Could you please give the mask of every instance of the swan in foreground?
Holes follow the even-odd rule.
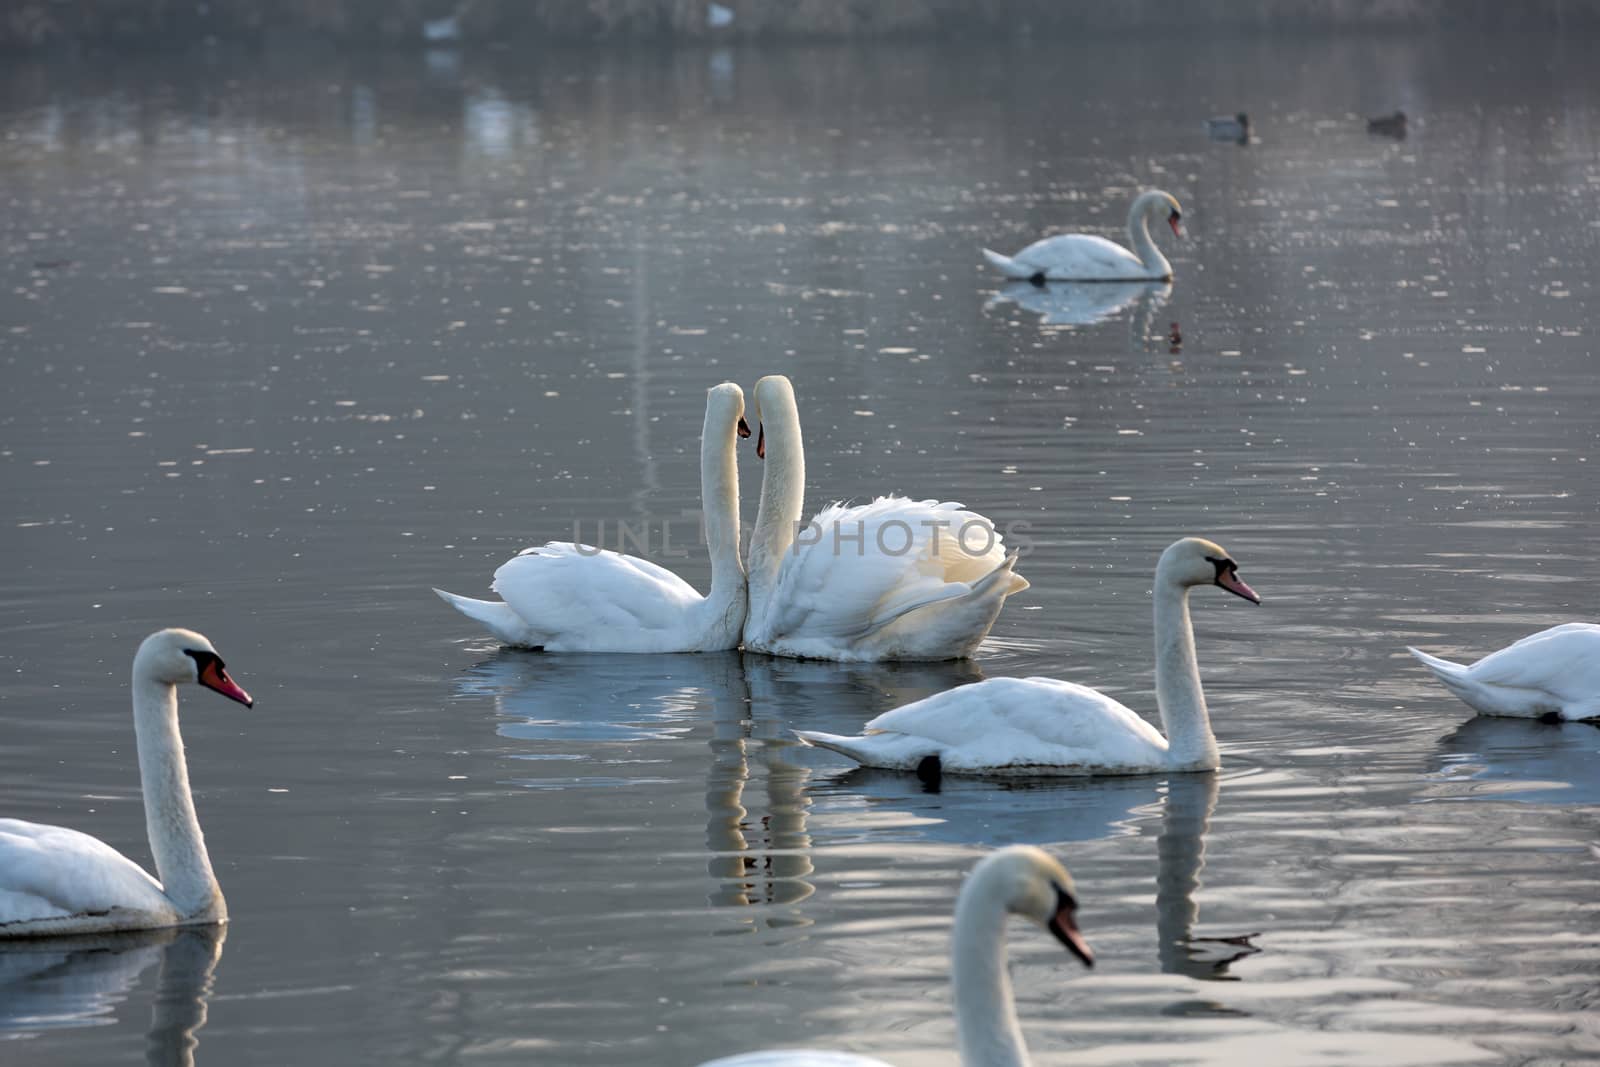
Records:
[[[1007,555],[1000,532],[987,519],[954,503],[883,496],[860,506],[829,505],[802,528],[805,473],[803,444],[794,391],[786,376],[763,377],[753,390],[753,411],[760,423],[757,452],[765,461],[759,506],[749,552],[749,608],[742,637],[746,650],[793,657],[851,661],[956,659],[970,655],[990,630],[1007,596],[1027,588],[1029,582],[1013,572],[1016,554]]]
[[[1432,671],[1447,688],[1481,715],[1538,718],[1554,721],[1600,719],[1600,624],[1566,623],[1535,633],[1484,657],[1469,666],[1448,661],[1408,647],[1409,652]]]
[[[1007,277],[1042,284],[1048,281],[1085,281],[1096,282],[1144,280],[1171,281],[1173,268],[1151,238],[1148,221],[1153,217],[1166,220],[1175,237],[1182,237],[1180,203],[1170,194],[1154,189],[1138,195],[1130,208],[1126,225],[1133,252],[1099,236],[1078,233],[1053,236],[1034,242],[1010,258],[985,248],[983,256]]]
[[[1093,689],[1070,682],[1046,678],[998,678],[964,686],[894,709],[868,722],[863,736],[850,737],[811,731],[795,731],[807,743],[837,751],[866,766],[915,771],[926,779],[943,773],[1032,775],[1121,774],[1216,770],[1220,759],[1204,701],[1188,607],[1189,587],[1212,584],[1259,605],[1261,599],[1237,575],[1237,565],[1217,543],[1190,536],[1174,543],[1161,555],[1153,586],[1157,701],[1165,736],[1121,703]]]
[[[701,445],[702,510],[712,569],[710,593],[704,597],[678,575],[646,559],[568,542],[553,542],[523,551],[496,570],[491,586],[502,602],[478,600],[435,589],[440,598],[487,628],[503,644],[540,651],[653,653],[716,651],[737,649],[745,617],[746,579],[740,555],[739,500],[735,450],[736,437],[750,435],[743,418],[744,398],[739,385],[725,382],[709,389]]]
[[[980,861],[960,892],[955,911],[951,956],[951,972],[962,1067],[1027,1067],[1030,1061],[1016,1014],[1003,933],[1008,915],[1021,915],[1043,926],[1087,966],[1093,966],[1093,954],[1076,925],[1077,898],[1073,881],[1063,866],[1038,847],[1019,845],[998,850]],[[707,1062],[701,1067],[889,1067],[881,1060],[847,1053],[798,1049],[748,1053]]]
[[[228,675],[212,644],[197,632],[167,628],[144,639],[133,661],[132,685],[134,721],[148,836],[160,881],[102,841],[73,829],[0,818],[0,938],[69,935],[226,922],[226,907],[212,869],[192,800],[177,716],[177,683],[198,683],[250,708],[254,701]]]

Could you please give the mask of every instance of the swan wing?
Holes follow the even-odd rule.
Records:
[[[118,911],[146,912],[158,915],[174,912],[159,883],[136,864],[99,839],[72,829],[0,818],[0,937],[11,927]]]
[[[1147,277],[1151,272],[1130,250],[1102,237],[1085,234],[1066,234],[1035,241],[1010,259],[1030,269],[1030,273],[1043,273],[1049,280],[1121,280]]]
[[[555,635],[577,634],[598,637],[609,633],[669,632],[683,628],[686,613],[703,600],[698,591],[669,570],[642,558],[570,543],[554,542],[526,550],[505,563],[495,572],[492,588],[533,631]]]
[[[1574,701],[1591,701],[1600,695],[1600,624],[1568,623],[1535,633],[1481,659],[1466,669],[1466,675],[1472,682],[1510,688],[1540,690]]]
[[[880,496],[870,504],[857,506],[833,505],[818,513],[784,558],[772,596],[771,633],[790,636],[803,635],[847,640],[861,637],[918,608],[967,595],[976,584],[1006,561],[1003,539],[988,520],[956,503]],[[1018,577],[1011,592],[1026,587],[1026,581]]]

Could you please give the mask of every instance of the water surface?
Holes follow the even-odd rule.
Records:
[[[955,1063],[945,961],[950,910],[961,876],[988,847],[1019,840],[1051,846],[1077,875],[1099,967],[1087,973],[1035,930],[1012,930],[1019,1008],[1038,1061],[1051,1064],[1548,1064],[1600,1057],[1599,729],[1478,720],[1409,661],[1404,644],[1468,659],[1553,622],[1594,617],[1597,296],[1600,81],[1582,40],[1352,37],[1311,41],[1154,38],[960,50],[896,45],[618,54],[344,57],[304,49],[91,63],[15,61],[3,70],[3,477],[0,756],[5,814],[78,826],[147,861],[124,684],[136,640],[161,624],[203,629],[259,703],[252,712],[186,692],[184,726],[200,813],[233,917],[225,943],[161,938],[0,952],[0,1039],[13,1063],[257,1063],[694,1064],[719,1053],[811,1042],[875,1053],[904,1066]],[[807,430],[810,502],[895,491],[960,500],[1018,531],[1032,588],[1011,602],[975,663],[880,668],[771,661],[757,656],[537,657],[498,650],[427,591],[482,592],[496,564],[524,545],[626,522],[691,530],[704,388],[778,371],[794,377]],[[980,677],[1048,673],[1099,686],[1153,717],[1149,589],[1156,554],[1184,532],[1220,539],[1266,604],[1196,592],[1197,643],[1225,766],[1218,776],[923,787],[794,745],[791,727],[851,730],[877,711]],[[1129,199],[1147,185],[1179,196],[1188,226],[1172,286],[1093,295],[1002,286],[977,254],[1069,228],[1117,235]],[[1201,118],[1245,109],[1259,131],[1248,147],[1206,141]],[[1369,137],[1360,118],[1400,107],[1417,117],[1405,142]],[[694,549],[670,564],[703,588],[710,568]],[[741,452],[748,516],[760,469]]]

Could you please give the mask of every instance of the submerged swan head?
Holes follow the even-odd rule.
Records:
[[[992,854],[978,864],[962,894],[963,902],[973,899],[997,900],[1007,912],[1025,917],[1044,927],[1087,966],[1093,966],[1095,956],[1076,925],[1077,896],[1072,877],[1056,859],[1036,846],[1009,846]]]
[[[1169,225],[1175,237],[1181,238],[1183,234],[1181,229],[1182,211],[1178,200],[1169,193],[1159,190],[1151,190],[1140,195],[1134,202],[1130,216],[1130,225],[1141,216],[1156,219],[1164,219]]]
[[[1237,576],[1238,565],[1221,546],[1212,541],[1197,537],[1186,537],[1170,545],[1162,554],[1157,571],[1158,577],[1173,581],[1182,586],[1215,585],[1257,604],[1261,603],[1260,597]]]
[[[198,683],[248,707],[254,706],[252,698],[228,676],[222,660],[209,640],[198,632],[177,628],[170,628],[153,633],[141,643],[134,662],[134,676],[169,685]]]
[[[757,422],[757,458],[765,458],[765,437],[764,426],[767,419],[763,417],[763,411],[768,413],[775,425],[798,424],[798,414],[792,383],[784,375],[768,375],[758,380],[752,391],[752,411]]]

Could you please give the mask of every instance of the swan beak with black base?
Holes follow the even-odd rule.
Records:
[[[1169,215],[1168,219],[1169,225],[1175,237],[1182,238],[1183,234],[1180,226],[1181,220],[1181,213],[1177,211],[1173,211]]]
[[[253,707],[253,699],[229,677],[220,658],[211,655],[201,664],[198,674],[198,683],[228,698],[244,705],[248,708]]]
[[[1094,967],[1094,954],[1077,927],[1075,919],[1076,901],[1068,894],[1057,887],[1057,909],[1047,925],[1051,933],[1070,951],[1089,967]]]
[[[1261,603],[1261,598],[1244,582],[1240,579],[1234,571],[1230,570],[1218,575],[1216,582],[1218,586],[1258,605]]]

